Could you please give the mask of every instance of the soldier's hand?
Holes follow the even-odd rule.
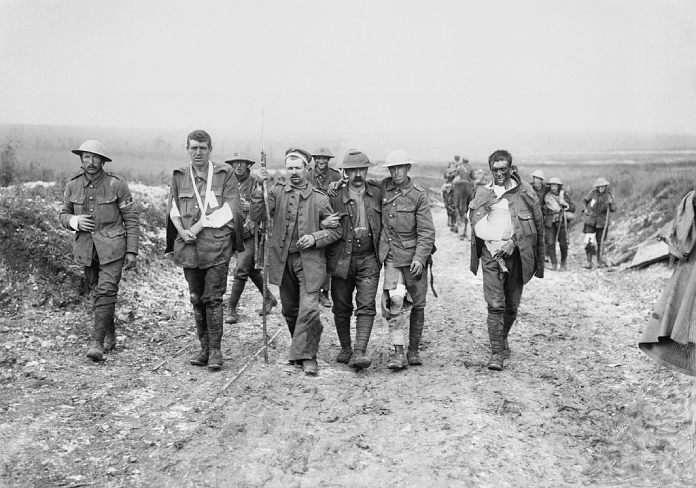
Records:
[[[508,240],[498,251],[494,257],[501,257],[503,258],[511,256],[513,253],[515,248],[515,244],[512,240]]]
[[[90,215],[83,214],[77,216],[77,222],[78,230],[83,231],[90,232],[94,230],[96,226],[94,220]]]
[[[268,171],[267,171],[266,167],[262,166],[258,169],[258,177],[263,181],[265,181],[269,179]]]
[[[196,235],[189,229],[187,230],[183,230],[179,232],[179,236],[183,239],[185,243],[189,244],[195,242],[196,238]]]
[[[309,234],[308,234],[299,238],[296,244],[296,245],[302,249],[307,249],[315,245],[315,239],[313,235]]]
[[[333,213],[325,218],[325,219],[321,221],[321,228],[325,229],[338,227],[340,221],[339,214],[337,213]]]
[[[423,270],[423,264],[417,261],[413,261],[410,266],[410,271],[412,275],[415,279],[419,279],[421,277]]]
[[[126,253],[125,256],[124,264],[123,268],[124,270],[128,270],[133,268],[136,266],[136,262],[137,256],[135,253]]]
[[[327,190],[327,194],[330,196],[334,196],[338,195],[338,191],[343,185],[343,181],[334,181],[336,182],[331,182],[328,186]]]

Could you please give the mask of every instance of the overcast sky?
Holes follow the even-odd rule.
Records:
[[[337,139],[343,134],[394,134],[540,131],[615,131],[696,134],[696,1],[679,0],[397,1],[270,1],[0,0],[0,123],[25,123],[167,128],[217,127],[231,133],[252,134],[260,132],[260,113],[264,109],[266,137],[288,137],[306,132]]]

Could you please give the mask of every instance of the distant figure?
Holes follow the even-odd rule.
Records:
[[[316,149],[312,154],[312,158],[314,162],[314,167],[309,169],[308,176],[309,182],[318,190],[326,194],[330,184],[342,180],[342,176],[340,172],[330,167],[329,166],[330,160],[335,157],[329,148],[323,146]],[[329,297],[331,281],[331,275],[327,274],[326,282],[322,286],[319,300],[322,307],[330,308],[332,303]]]
[[[82,171],[68,182],[65,189],[59,220],[64,227],[76,232],[73,247],[75,262],[84,267],[85,278],[91,294],[93,315],[92,340],[86,356],[96,362],[103,360],[103,354],[115,348],[116,340],[114,316],[122,270],[127,270],[135,267],[139,243],[139,217],[134,200],[126,183],[118,177],[103,170],[104,162],[111,162],[101,142],[89,139],[72,152],[80,157]]]
[[[589,269],[593,268],[592,258],[596,253],[598,267],[606,267],[607,265],[604,259],[604,242],[606,239],[609,223],[609,212],[616,212],[616,207],[614,197],[612,193],[608,190],[609,182],[605,179],[600,177],[594,183],[594,189],[590,191],[584,199],[585,208],[583,212],[584,216],[584,221],[583,232],[585,235],[584,240],[587,262],[583,267]]]
[[[474,188],[474,171],[466,158],[462,160],[456,164],[456,174],[453,181],[455,208],[456,206],[458,222],[462,225],[463,229],[459,239],[463,240],[467,238],[468,220],[468,207],[472,197]]]
[[[545,184],[545,176],[542,170],[536,170],[531,174],[532,178],[531,185],[537,195],[539,202],[543,202],[545,194],[548,189]]]
[[[255,255],[256,249],[255,240],[259,237],[254,235],[259,232],[258,225],[248,217],[250,205],[251,195],[259,180],[250,172],[251,166],[256,163],[253,157],[241,153],[235,152],[224,161],[231,166],[237,179],[243,218],[243,234],[244,250],[238,252],[234,273],[234,278],[231,289],[227,314],[225,322],[231,324],[237,323],[239,319],[237,307],[248,279],[251,279],[253,283],[261,294],[263,294],[263,278],[261,270],[255,267],[256,259]],[[277,301],[269,289],[267,295],[262,302],[262,308],[259,314],[268,313],[277,305]]]
[[[483,294],[488,307],[487,325],[492,353],[486,366],[491,370],[502,371],[505,359],[510,356],[508,335],[516,319],[524,285],[534,276],[544,278],[544,225],[540,204],[534,191],[528,183],[522,181],[513,167],[511,154],[504,150],[497,150],[488,158],[493,184],[477,188],[474,198],[469,205],[472,229],[470,270],[476,275],[480,263],[483,274]]]
[[[560,252],[560,271],[566,271],[567,267],[566,263],[568,252],[568,220],[565,212],[575,212],[575,205],[572,201],[570,194],[564,189],[562,181],[556,177],[552,177],[548,183],[548,190],[545,194],[542,204],[542,212],[544,216],[546,249],[546,254],[549,256],[553,270],[558,270],[556,251],[556,242],[559,242]]]
[[[673,370],[696,377],[696,309],[694,305],[696,301],[696,237],[695,192],[691,191],[682,200],[677,208],[676,214],[669,236],[665,236],[669,245],[671,254],[679,259],[678,265],[662,293],[639,341],[639,348],[652,359]]]
[[[327,195],[312,186],[308,179],[308,171],[311,155],[305,150],[292,147],[285,152],[285,170],[289,177],[287,183],[274,185],[268,192],[268,205],[272,221],[267,224],[271,232],[267,244],[269,248],[269,282],[279,286],[282,310],[292,339],[289,355],[291,363],[302,366],[306,375],[318,375],[317,355],[323,326],[320,319],[319,304],[320,289],[326,281],[327,269],[324,247],[338,240],[342,234],[342,227],[322,229],[321,222],[334,213]],[[261,190],[257,189],[251,197],[250,216],[256,223],[266,219],[266,204]],[[262,166],[259,170],[259,180],[268,180],[267,169]]]
[[[453,233],[458,233],[458,214],[454,197],[454,192],[453,181],[456,175],[456,163],[459,159],[459,156],[455,156],[455,162],[450,163],[444,173],[445,182],[442,187],[442,192],[443,202],[448,218],[448,226]]]
[[[177,230],[168,235],[166,251],[173,251],[173,262],[181,267],[189,289],[189,299],[193,309],[196,330],[201,348],[200,352],[189,360],[191,365],[207,367],[210,371],[219,371],[223,365],[221,346],[223,334],[223,297],[226,291],[229,263],[234,250],[243,251],[242,228],[243,220],[237,179],[233,170],[228,164],[211,162],[209,158],[213,147],[210,135],[204,130],[195,130],[187,135],[186,148],[190,163],[173,171],[167,205],[168,228]]]

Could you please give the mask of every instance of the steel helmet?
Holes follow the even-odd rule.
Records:
[[[561,180],[557,177],[553,177],[549,179],[548,184],[556,184],[562,186],[563,184]]]
[[[94,140],[88,140],[83,142],[78,149],[72,150],[72,153],[81,156],[85,152],[89,152],[97,155],[103,158],[107,163],[113,160],[107,156],[106,157],[105,150],[103,145],[100,141]]]
[[[345,155],[342,162],[340,166],[341,169],[366,168],[374,165],[364,153],[358,150],[354,149],[350,149]]]
[[[544,172],[540,170],[536,170],[530,175],[533,177],[540,178],[538,179],[544,180],[545,178]]]
[[[387,167],[396,166],[410,164],[415,164],[415,162],[411,160],[406,152],[402,150],[397,150],[391,152],[386,156],[384,164],[381,166],[387,168]]]
[[[598,188],[596,187],[605,186],[609,186],[609,182],[604,178],[600,177],[594,182],[593,187]]]
[[[322,146],[317,149],[311,154],[313,158],[320,157],[325,157],[330,159],[335,157],[328,147]]]
[[[256,162],[253,157],[244,152],[238,151],[230,154],[223,162],[230,164],[235,161],[244,161],[250,163],[251,166]]]

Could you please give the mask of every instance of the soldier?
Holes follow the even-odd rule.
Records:
[[[336,358],[337,362],[345,363],[357,369],[368,368],[372,363],[366,352],[376,312],[376,296],[379,284],[380,266],[378,254],[381,225],[381,192],[378,185],[366,182],[368,168],[374,165],[365,154],[357,150],[349,150],[344,157],[341,167],[347,176],[348,184],[339,191],[337,195],[330,197],[331,205],[341,222],[343,231],[341,238],[327,248],[328,271],[332,276],[331,293],[333,301],[334,320],[341,347],[341,351]],[[355,291],[356,338],[354,352],[351,347],[350,320],[353,309],[353,291]]]
[[[340,223],[336,228],[321,229],[321,221],[334,214],[328,197],[313,186],[307,179],[308,166],[312,156],[306,151],[291,147],[286,151],[285,166],[289,179],[288,183],[275,185],[268,193],[268,203],[272,219],[271,236],[268,242],[269,250],[269,281],[279,286],[282,310],[292,338],[289,359],[295,364],[301,364],[307,375],[318,375],[317,355],[322,329],[319,310],[319,298],[321,286],[326,280],[326,259],[322,248],[339,239],[342,233]],[[252,220],[260,223],[266,216],[265,205],[261,191],[257,189],[252,198],[250,213]],[[262,167],[259,171],[259,179],[268,180],[268,172]]]
[[[592,259],[594,254],[597,254],[597,259],[598,267],[603,267],[607,266],[604,257],[603,246],[609,224],[609,212],[616,212],[616,207],[614,197],[612,193],[608,190],[609,182],[605,179],[600,177],[594,183],[594,189],[590,191],[584,199],[584,222],[583,231],[587,262],[583,267],[588,269],[592,269]]]
[[[340,172],[328,166],[330,161],[334,156],[329,148],[321,146],[312,153],[312,158],[314,161],[314,168],[310,168],[308,172],[308,180],[314,187],[323,193],[326,194],[330,184],[342,180],[342,176]],[[331,281],[331,275],[327,273],[327,280],[322,286],[320,297],[320,304],[327,308],[332,306],[331,300],[329,296]]]
[[[537,195],[538,200],[540,203],[544,201],[544,197],[546,193],[547,189],[545,182],[545,176],[542,170],[536,170],[531,174],[532,178],[531,185]],[[542,210],[543,213],[543,207]]]
[[[243,229],[243,236],[244,250],[237,253],[237,260],[234,272],[234,278],[230,294],[228,313],[225,322],[231,324],[237,323],[239,319],[237,309],[238,304],[246,284],[247,279],[251,278],[253,283],[262,295],[263,293],[263,277],[261,272],[255,265],[256,240],[254,235],[258,233],[257,224],[248,217],[252,191],[256,187],[258,179],[252,175],[250,170],[255,161],[252,157],[236,152],[224,161],[231,166],[237,179],[241,205],[244,220]],[[264,313],[263,307],[265,307],[265,313],[269,313],[277,304],[277,300],[268,289],[267,296],[262,302],[262,308],[260,314]]]
[[[206,366],[213,372],[222,369],[221,341],[223,334],[223,297],[226,291],[229,262],[234,250],[242,251],[242,228],[243,220],[237,181],[233,170],[229,165],[212,162],[209,158],[213,145],[210,135],[202,130],[195,130],[188,135],[186,147],[191,164],[174,170],[168,200],[168,229],[176,228],[176,234],[169,233],[166,252],[173,251],[173,262],[182,267],[188,284],[201,351],[189,361],[191,365]]]
[[[455,163],[450,163],[450,164],[444,173],[445,182],[442,187],[442,192],[443,202],[448,218],[448,225],[451,231],[458,234],[458,220],[457,209],[455,203],[453,181],[456,175],[456,168]],[[455,161],[459,161],[459,156],[455,156]]]
[[[403,369],[408,365],[422,365],[419,350],[424,324],[427,288],[427,266],[431,261],[431,255],[434,250],[435,233],[427,191],[413,182],[409,175],[413,162],[404,151],[393,151],[386,156],[384,167],[389,168],[390,176],[380,182],[382,197],[382,229],[379,244],[379,259],[384,265],[383,295],[382,304],[383,316],[387,319],[394,350],[390,352],[387,368],[395,370]],[[404,355],[405,339],[405,313],[410,308],[408,355]]]
[[[557,270],[556,241],[559,241],[560,253],[560,271],[567,271],[566,263],[568,251],[568,239],[567,235],[568,221],[566,216],[566,212],[575,212],[575,205],[572,201],[570,194],[564,189],[562,181],[556,177],[552,177],[548,183],[548,191],[545,193],[542,205],[542,211],[544,219],[545,229],[546,254],[549,256],[553,270]]]
[[[104,162],[111,162],[101,142],[89,139],[72,152],[80,157],[82,171],[67,183],[59,219],[63,227],[76,232],[73,248],[75,262],[83,266],[86,282],[91,292],[93,315],[92,340],[86,356],[96,362],[103,360],[103,353],[115,349],[116,341],[114,316],[122,270],[135,268],[139,242],[139,226],[138,213],[127,184],[118,177],[103,170]]]
[[[464,240],[467,238],[468,216],[467,217],[469,203],[473,195],[475,175],[475,173],[467,159],[463,159],[455,165],[456,175],[453,181],[453,192],[455,205],[457,212],[458,222],[463,223],[463,231],[460,236],[460,240]],[[457,161],[457,156],[454,160]]]
[[[491,347],[491,354],[487,366],[491,370],[502,371],[505,358],[509,357],[508,335],[516,317],[524,285],[534,276],[542,278],[544,273],[544,225],[540,205],[535,192],[529,184],[522,181],[512,167],[512,157],[508,151],[497,150],[489,158],[489,165],[493,179],[493,184],[478,188],[470,206],[470,215],[472,227],[471,258],[470,268],[473,273],[477,273],[480,259],[483,275],[483,293],[488,306],[487,324]]]

